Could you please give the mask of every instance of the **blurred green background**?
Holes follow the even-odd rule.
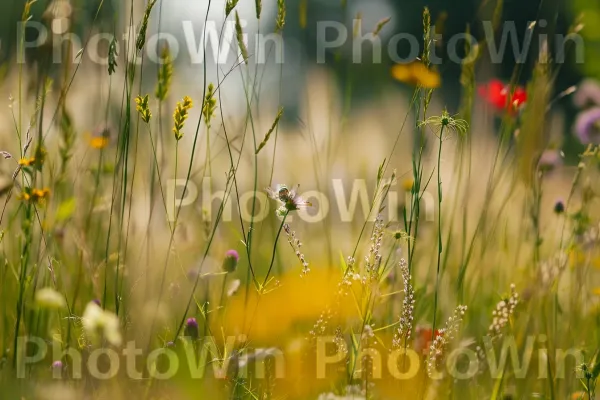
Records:
[[[307,58],[308,65],[316,61],[317,47],[317,24],[321,21],[338,21],[351,28],[353,18],[360,14],[363,21],[363,32],[369,32],[381,16],[391,16],[391,21],[382,31],[383,45],[395,33],[410,33],[422,39],[422,11],[425,6],[429,7],[438,32],[446,37],[465,32],[467,26],[477,39],[483,38],[482,21],[491,20],[498,2],[494,0],[403,0],[288,0],[285,5],[289,11],[284,34],[287,42],[299,47]],[[587,78],[595,78],[600,75],[600,2],[585,0],[504,0],[502,21],[514,22],[521,44],[531,21],[547,20],[547,27],[537,26],[525,67],[517,79],[521,85],[526,84],[538,52],[539,35],[546,35],[550,38],[555,34],[566,35],[569,29],[581,23],[584,28],[579,32],[585,41],[585,62],[576,64],[574,47],[566,55],[567,62],[558,69],[554,90],[557,94]],[[384,50],[382,63],[372,63],[367,44],[363,47],[367,54],[360,63],[353,63],[349,52],[332,50],[328,52],[326,65],[337,77],[341,90],[348,94],[350,107],[358,106],[373,99],[391,85],[400,85],[392,80],[388,70],[393,63]],[[122,22],[130,2],[114,0],[38,0],[32,8],[33,20],[43,20],[46,11],[53,6],[69,3],[73,11],[73,32],[83,38],[89,33],[93,20],[101,32],[117,32],[115,26]],[[17,26],[26,0],[4,0],[0,6],[0,59],[9,68],[13,67],[17,41]],[[444,61],[439,69],[444,83],[439,93],[451,112],[457,112],[460,101],[460,64]],[[558,103],[565,116],[565,131],[563,147],[573,161],[581,147],[570,134],[577,109],[573,107],[571,99],[567,97]],[[501,65],[483,62],[487,67],[477,72],[477,80],[481,82],[493,78],[509,81],[515,69],[514,57],[505,57]],[[201,0],[160,0],[157,6],[180,8],[184,10]],[[287,123],[295,123],[293,110],[299,106],[292,92],[292,99],[287,99],[286,112]],[[27,52],[27,60],[29,67],[43,57],[37,50]],[[402,56],[408,51],[406,40],[399,43],[398,54]],[[448,56],[442,43],[435,53],[446,61]],[[224,0],[211,2],[212,9],[224,9]],[[264,8],[276,7],[276,0],[265,1]],[[306,26],[302,26],[300,17],[306,9]],[[36,33],[29,29],[27,39],[32,41]],[[136,8],[143,7],[142,2],[135,1]],[[101,2],[102,7],[96,19],[96,13]],[[299,74],[298,82],[307,78]],[[554,48],[550,39],[550,49]]]

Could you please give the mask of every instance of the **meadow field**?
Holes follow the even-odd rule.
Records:
[[[0,7],[11,35],[0,34],[0,206],[0,400],[139,399],[491,399],[595,399],[600,367],[600,104],[598,6],[584,1],[537,1],[519,16],[509,0],[405,3],[412,11],[399,15],[393,2],[381,0],[147,0],[19,0]]]

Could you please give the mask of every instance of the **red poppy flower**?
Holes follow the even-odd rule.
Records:
[[[513,113],[520,109],[527,99],[527,94],[525,89],[519,86],[515,88],[510,101],[508,101],[511,89],[509,85],[504,84],[501,80],[493,79],[485,85],[481,85],[478,89],[479,95],[495,108],[500,111],[507,109],[511,113]]]
[[[428,350],[433,340],[439,336],[443,335],[443,332],[441,332],[437,328],[435,332],[435,338],[431,327],[416,326],[418,327],[415,330],[416,336],[414,346],[415,344],[415,350],[419,353],[426,353]]]

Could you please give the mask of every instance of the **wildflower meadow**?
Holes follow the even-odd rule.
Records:
[[[600,144],[599,5],[587,0],[480,1],[300,0],[14,0],[0,4],[0,324],[0,400],[139,399],[491,399],[595,399],[600,367]]]

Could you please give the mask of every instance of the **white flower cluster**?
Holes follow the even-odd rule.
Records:
[[[363,341],[367,342],[371,339],[375,337],[373,329],[371,325],[366,324],[364,327],[361,338]]]
[[[336,328],[334,342],[336,344],[337,348],[337,352],[342,354],[347,355],[348,351],[348,347],[346,342],[344,338],[342,329],[339,326]]]
[[[38,290],[35,294],[35,300],[36,304],[43,308],[56,309],[61,309],[67,307],[66,301],[64,296],[52,288],[47,287]]]
[[[468,307],[460,304],[455,310],[452,316],[447,321],[444,329],[440,329],[438,333],[433,332],[435,337],[430,347],[427,362],[427,372],[430,377],[432,377],[437,366],[438,361],[444,357],[444,351],[449,343],[454,339],[454,336],[458,331],[464,315]]]
[[[119,328],[120,323],[118,317],[113,313],[103,309],[94,302],[90,302],[87,306],[81,319],[82,324],[85,331],[88,336],[94,339],[99,339],[98,335],[103,338],[111,344],[115,346],[120,346],[122,343],[122,337]]]
[[[332,317],[331,309],[328,307],[320,316],[314,325],[312,330],[309,331],[310,336],[315,340],[319,335],[323,335]]]
[[[350,256],[347,259],[347,269],[341,281],[338,286],[339,288],[338,295],[342,296],[347,294],[349,289],[352,285],[353,281],[360,281],[364,285],[367,283],[367,279],[355,271],[354,267],[355,263],[355,259]]]
[[[582,234],[581,241],[583,245],[583,246],[587,247],[588,246],[592,246],[600,242],[600,223],[599,225],[591,228]]]
[[[507,300],[502,300],[496,305],[496,309],[492,312],[493,319],[489,329],[489,336],[493,338],[501,336],[503,331],[519,302],[519,296],[515,288],[515,284],[510,284],[510,295]]]
[[[544,262],[540,263],[539,268],[540,279],[542,284],[545,288],[552,286],[561,273],[566,267],[568,259],[568,255],[564,252],[560,252]]]

